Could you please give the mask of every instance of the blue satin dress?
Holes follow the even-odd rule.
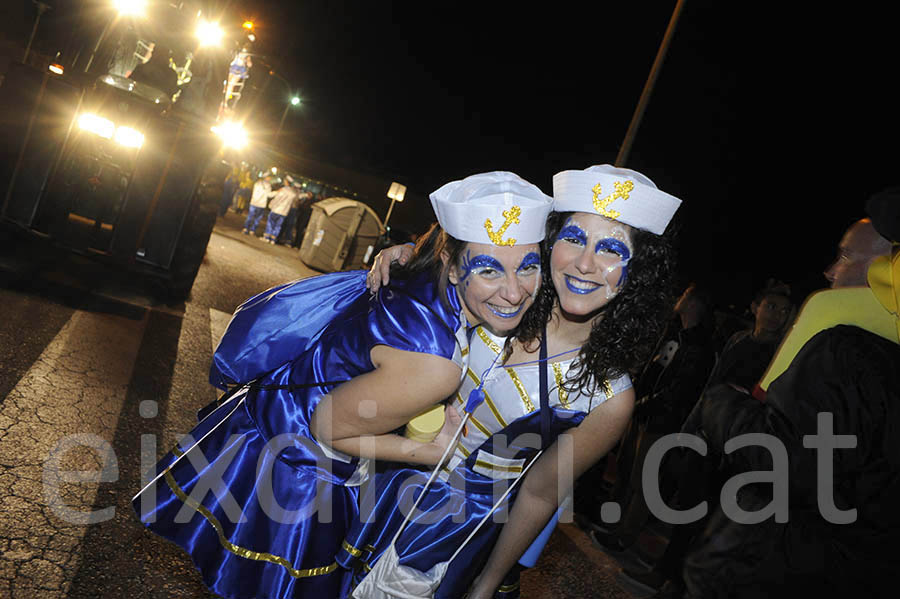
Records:
[[[501,353],[504,340],[478,326],[472,337],[466,378],[455,399],[455,405],[461,412],[470,391],[483,382],[484,401],[474,410],[452,457],[431,485],[396,543],[396,550],[401,564],[425,571],[449,559],[538,452],[541,444],[540,428],[539,363],[491,368]],[[359,522],[352,527],[338,557],[338,563],[355,572],[353,585],[357,584],[387,549],[419,495],[430,473],[410,468],[384,470],[375,476],[375,491],[371,497],[361,496],[362,511]],[[631,387],[630,379],[627,375],[599,384],[597,395],[565,391],[562,387],[573,359],[548,364],[551,439],[580,424],[591,410],[613,396]],[[449,566],[442,582],[435,594],[436,599],[462,598],[488,558],[519,489],[521,480]],[[499,597],[518,596],[518,583],[515,579],[507,588],[501,587]]]
[[[442,303],[438,288],[426,274],[407,281],[395,280],[372,299],[364,287],[365,272],[355,271],[314,277],[272,289],[243,303],[235,314],[215,354],[210,381],[219,384],[257,380],[268,386],[315,384],[301,389],[261,389],[241,392],[206,416],[184,441],[157,465],[157,477],[134,498],[134,506],[145,526],[187,550],[210,590],[229,599],[305,597],[333,598],[347,594],[349,574],[334,561],[348,528],[358,517],[358,486],[368,478],[369,463],[317,444],[309,429],[309,421],[320,399],[340,382],[373,370],[369,352],[376,344],[441,356],[464,366],[467,353],[465,323],[456,293],[450,286]]]

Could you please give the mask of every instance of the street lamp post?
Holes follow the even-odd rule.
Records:
[[[33,40],[38,29],[38,27],[41,17],[44,13],[52,8],[52,7],[38,0],[33,0],[37,10],[37,15],[27,44],[22,62],[26,62],[32,45]]]
[[[388,228],[388,222],[394,207],[395,202],[402,202],[404,199],[406,190],[406,186],[396,182],[392,182],[387,194],[387,196],[391,201],[388,212],[383,223],[384,231],[387,232]]]
[[[280,122],[275,134],[273,142],[277,143],[279,137],[281,132],[287,115],[289,110],[292,106],[296,106],[300,104],[301,100],[298,96],[292,96],[289,104],[286,105],[280,120]]]

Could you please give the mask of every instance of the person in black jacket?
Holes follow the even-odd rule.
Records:
[[[641,479],[645,457],[651,446],[663,436],[680,430],[683,422],[700,396],[714,363],[712,299],[708,291],[695,283],[688,286],[674,307],[675,318],[662,338],[656,353],[636,382],[638,400],[633,417],[616,454],[616,479],[611,496],[622,508],[621,519],[610,532],[595,524],[591,535],[596,543],[614,552],[622,552],[634,543],[649,518],[649,511],[645,501]]]

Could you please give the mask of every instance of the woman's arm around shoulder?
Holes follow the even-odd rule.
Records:
[[[620,439],[630,419],[634,404],[634,390],[630,387],[614,396],[590,412],[580,425],[561,435],[556,442],[544,452],[526,476],[506,524],[485,566],[468,595],[468,599],[491,598],[503,577],[521,556],[557,509],[560,501],[569,493],[575,480],[609,451]]]

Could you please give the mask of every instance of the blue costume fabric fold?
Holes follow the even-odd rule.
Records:
[[[457,347],[456,331],[461,326],[459,302],[452,287],[442,301],[436,285],[426,273],[408,280],[392,280],[392,286],[371,298],[364,285],[364,271],[324,275],[272,289],[242,304],[218,348],[211,373],[212,382],[243,383],[255,378],[262,386],[237,394],[202,420],[186,440],[158,463],[155,479],[134,498],[134,507],[146,527],[186,549],[210,590],[226,598],[341,597],[348,591],[349,575],[334,560],[350,525],[358,518],[358,485],[366,478],[358,460],[318,445],[309,429],[310,419],[321,398],[336,386],[327,382],[348,380],[373,370],[369,351],[376,345],[434,354],[451,360]],[[270,386],[311,385],[305,388],[279,389]]]
[[[540,449],[540,412],[536,411],[518,419],[489,438],[447,477],[434,480],[396,543],[396,548],[401,564],[425,571],[449,559],[490,510],[512,481],[508,478],[497,480],[475,471],[482,452],[507,460],[531,459]],[[367,491],[360,499],[362,511],[358,522],[353,525],[338,557],[338,563],[354,572],[354,585],[358,583],[388,547],[422,489],[429,473],[409,468],[399,468],[376,474],[373,495]],[[462,598],[489,555],[520,488],[518,484],[449,566],[443,581],[435,593],[435,599]],[[551,407],[550,433],[553,438],[584,421],[585,413]]]

